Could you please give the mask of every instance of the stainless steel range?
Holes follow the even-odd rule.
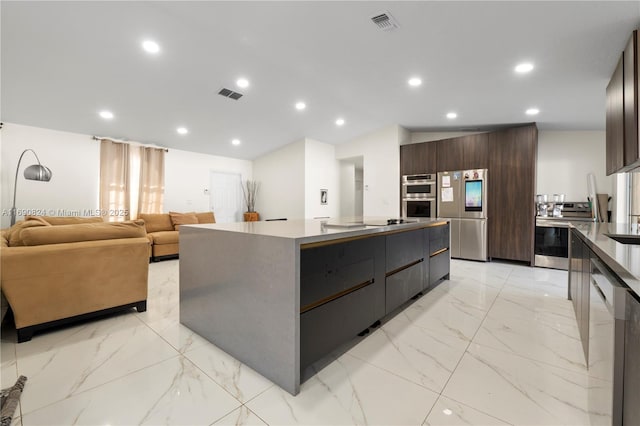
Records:
[[[552,212],[546,216],[540,215],[540,205],[538,205],[538,216],[536,217],[535,240],[535,255],[534,266],[568,270],[568,248],[569,222],[580,221],[594,221],[591,209],[588,202],[564,202],[560,211],[562,216],[553,216],[553,210],[558,211],[557,206],[549,206]]]

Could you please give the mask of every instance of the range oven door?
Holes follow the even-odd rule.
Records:
[[[436,218],[436,198],[410,199],[404,198],[402,205],[402,213],[403,217],[428,218]]]
[[[568,270],[568,245],[569,247],[568,237],[569,231],[568,224],[543,224],[537,223],[535,229],[535,246],[534,250],[535,256],[535,266],[559,269]]]

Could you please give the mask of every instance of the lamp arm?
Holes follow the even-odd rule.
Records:
[[[40,161],[36,153],[31,149],[25,149],[20,156],[16,169],[14,184],[13,201],[11,211],[11,226],[15,225],[16,213],[16,198],[17,182],[20,164],[23,157],[28,151],[32,152],[38,161],[38,164],[41,165]]]

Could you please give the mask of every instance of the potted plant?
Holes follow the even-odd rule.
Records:
[[[242,186],[243,194],[245,203],[247,207],[247,210],[244,214],[244,219],[246,222],[255,221],[259,221],[259,214],[255,210],[255,206],[256,198],[259,187],[259,182],[251,180],[246,180]]]

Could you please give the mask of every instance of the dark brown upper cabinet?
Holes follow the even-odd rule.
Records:
[[[462,137],[448,139],[436,141],[437,147],[437,171],[439,172],[457,170],[462,170],[464,165],[463,153],[465,144],[465,142]]]
[[[624,80],[624,167],[628,170],[640,166],[638,132],[639,134],[638,109],[639,96],[638,89],[638,56],[639,56],[637,31],[634,31],[626,47],[623,56]]]
[[[640,55],[638,43],[638,32],[634,31],[619,60],[608,85],[606,91],[606,169],[607,175],[619,172],[625,172],[640,167],[640,150],[638,110],[639,97],[638,80],[638,59]]]
[[[436,142],[422,142],[424,143],[419,143],[403,145],[400,146],[400,167],[401,175],[407,175],[429,173],[436,173],[437,171],[436,164],[437,159],[436,157]]]
[[[463,137],[463,165],[462,170],[473,169],[483,169],[489,167],[489,133],[482,133],[480,134],[469,135]]]

